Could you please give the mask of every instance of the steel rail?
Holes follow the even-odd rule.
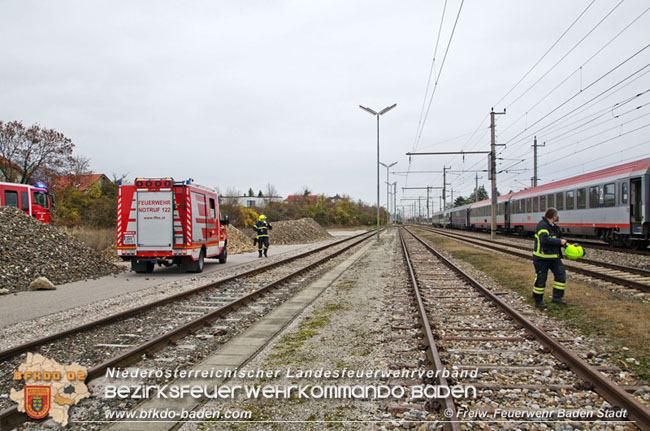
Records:
[[[647,248],[641,249],[626,248],[614,246],[606,243],[600,243],[586,240],[582,238],[566,237],[566,239],[572,242],[577,242],[585,248],[601,249],[620,253],[642,255],[650,256],[650,249]],[[512,233],[497,232],[497,235],[505,237],[510,237],[524,239],[532,239],[531,237]],[[412,224],[415,226],[432,227],[430,224]]]
[[[605,262],[590,259],[584,258],[580,258],[580,262],[593,265],[628,273],[650,277],[650,270]],[[515,247],[514,245],[510,245],[499,241],[486,238],[479,238],[459,232],[442,232],[438,229],[423,225],[421,226],[417,226],[429,231],[444,234],[446,233],[472,239],[511,247]],[[581,247],[584,243],[580,242]]]
[[[270,290],[303,273],[326,262],[368,239],[374,235],[374,231],[362,233],[328,245],[323,248],[328,248],[345,241],[356,240],[337,251],[293,272],[285,277],[267,284],[253,292],[231,302],[221,307],[154,338],[89,369],[84,383],[87,383],[103,375],[108,368],[115,366],[125,366],[138,360],[144,354],[151,357],[155,352],[175,343],[180,339],[199,330],[203,327],[210,326],[218,319],[224,315],[256,299]],[[0,431],[8,431],[30,419],[27,415],[18,411],[17,406],[13,406],[0,411]],[[267,268],[274,265],[270,264]]]
[[[647,249],[647,247],[643,249],[625,248],[615,246],[605,243],[599,243],[591,241],[585,241],[580,238],[574,238],[568,237],[567,239],[572,241],[578,242],[584,247],[599,249],[629,254],[633,254],[650,256],[650,250]]]
[[[633,280],[629,280],[624,278],[608,274],[601,273],[594,270],[580,267],[570,263],[565,263],[564,267],[569,270],[591,277],[596,278],[619,285],[625,286],[646,292],[650,292],[650,285]],[[531,259],[531,253],[512,250],[502,247],[514,247],[495,241],[499,246],[489,244],[487,240],[479,239],[472,239],[466,236],[452,233],[442,232],[439,230],[432,230],[425,228],[424,230],[454,239],[483,247],[497,251],[509,254],[527,259]],[[599,265],[600,262],[593,264],[591,260],[588,264]],[[618,268],[627,268],[629,267],[618,266]],[[623,271],[623,269],[617,269]],[[646,275],[644,272],[642,275]]]
[[[629,417],[642,431],[650,431],[650,410],[629,394],[613,381],[583,360],[559,341],[537,326],[523,315],[459,268],[411,231],[407,229],[406,230],[436,257],[484,296],[494,303],[523,327],[541,344],[549,349],[551,354],[560,361],[566,363],[572,371],[589,384],[590,388],[600,395],[613,406],[625,409],[629,412]]]
[[[369,234],[367,231],[366,232],[342,239],[295,256],[290,257],[228,277],[218,281],[201,286],[163,298],[107,316],[103,318],[90,322],[44,337],[0,351],[0,361],[4,361],[23,352],[37,348],[43,345],[80,332],[94,329],[98,326],[103,326],[123,318],[132,316],[143,311],[160,306],[188,297],[206,290],[216,288],[226,283],[231,282],[241,277],[245,277],[257,274],[324,250],[350,240]]]
[[[448,387],[448,380],[441,374],[444,368],[437,348],[424,303],[420,293],[420,289],[411,260],[402,232],[403,228],[399,228],[399,235],[404,257],[409,273],[414,295],[416,300],[418,310],[418,314],[424,333],[424,340],[427,346],[426,354],[435,372],[440,371],[438,379],[440,386]],[[453,397],[449,394],[443,401],[446,409],[451,413],[450,418],[450,424],[452,431],[460,431],[461,429]]]

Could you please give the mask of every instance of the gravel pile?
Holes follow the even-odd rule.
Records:
[[[50,225],[37,221],[20,210],[12,207],[0,207],[0,288],[5,288],[12,292],[26,290],[30,283],[40,276],[47,277],[54,285],[85,279],[98,277],[119,272],[120,268],[107,261],[99,254],[68,235]]]
[[[302,244],[316,242],[334,238],[312,218],[303,218],[298,220],[280,221],[275,222],[269,221],[273,229],[269,231],[270,243],[278,245],[293,244]],[[245,232],[250,238],[255,238],[255,232],[249,227]]]
[[[256,251],[256,247],[252,245],[252,240],[234,226],[229,225],[227,226],[228,244],[228,253],[233,254]]]

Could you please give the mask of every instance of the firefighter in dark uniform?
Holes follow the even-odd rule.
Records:
[[[552,302],[558,304],[565,305],[566,303],[563,299],[566,282],[566,272],[561,260],[562,255],[561,247],[565,245],[567,241],[561,238],[561,232],[559,227],[554,223],[559,219],[558,212],[555,208],[548,208],[543,218],[537,225],[535,233],[535,244],[533,254],[533,263],[535,268],[536,274],[533,290],[533,296],[536,308],[543,309],[547,307],[543,300],[548,271],[550,269],[553,273],[554,277]]]
[[[261,258],[263,254],[265,258],[268,257],[267,254],[269,246],[269,238],[268,231],[273,228],[266,220],[266,216],[262,214],[259,217],[258,221],[253,228],[257,235],[256,237],[257,241],[259,256],[257,257]]]

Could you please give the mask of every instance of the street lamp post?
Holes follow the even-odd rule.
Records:
[[[379,147],[379,117],[394,108],[398,104],[394,104],[383,109],[378,112],[373,110],[370,108],[359,105],[360,108],[366,111],[377,118],[377,205],[377,240],[379,239],[380,217],[380,198],[379,196],[380,192],[379,161],[380,152]]]
[[[390,221],[390,200],[389,193],[390,195],[390,190],[389,185],[390,187],[389,176],[389,168],[397,164],[399,162],[394,162],[388,165],[381,162],[378,163],[386,168],[387,170],[387,177],[386,181],[387,185],[387,199],[386,203],[387,207],[387,211],[388,221]]]

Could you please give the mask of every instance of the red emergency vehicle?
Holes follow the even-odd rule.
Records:
[[[53,196],[49,193],[47,188],[44,184],[40,183],[35,186],[24,184],[0,182],[0,206],[12,206],[20,209],[42,222],[47,223],[51,223],[51,215],[50,210],[54,203]]]
[[[176,264],[189,272],[202,272],[205,257],[218,258],[220,263],[225,263],[227,258],[227,235],[226,226],[229,222],[228,217],[222,218],[219,211],[218,195],[215,190],[194,183],[193,180],[175,181],[171,178],[137,178],[133,184],[119,183],[117,211],[117,252],[122,259],[131,261],[131,268],[137,273],[149,273],[153,271],[155,264],[169,266]]]

